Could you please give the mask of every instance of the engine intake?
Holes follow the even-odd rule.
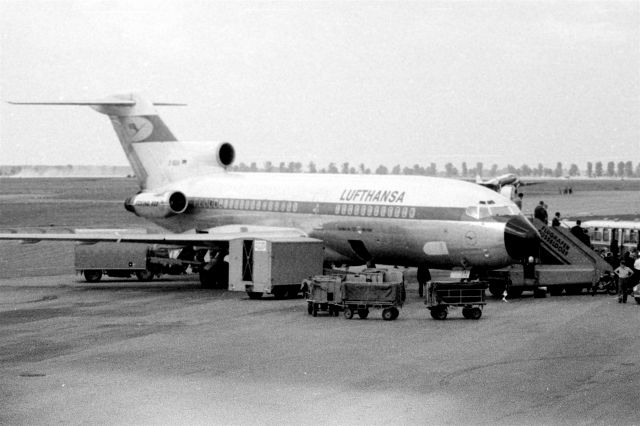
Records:
[[[218,146],[217,151],[217,162],[221,167],[226,168],[232,164],[235,158],[235,150],[231,144],[227,142],[223,142]]]
[[[188,201],[185,195],[179,191],[173,191],[160,194],[150,193],[140,193],[128,198],[125,202],[125,209],[141,217],[162,218],[166,218],[171,216],[180,214],[185,212],[188,206]]]

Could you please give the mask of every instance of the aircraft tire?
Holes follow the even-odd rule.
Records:
[[[492,282],[489,285],[489,291],[494,298],[498,298],[502,297],[505,288],[504,284],[500,283]]]
[[[511,298],[518,298],[522,295],[523,291],[524,290],[520,287],[510,287],[508,290],[508,297]]]
[[[100,270],[84,270],[83,273],[84,276],[86,281],[91,283],[98,282],[101,280],[102,276],[102,271]]]
[[[482,315],[482,311],[480,308],[476,307],[470,310],[470,314],[469,318],[471,319],[478,320]]]
[[[347,307],[344,311],[344,317],[349,320],[353,318],[354,313],[353,310]]]

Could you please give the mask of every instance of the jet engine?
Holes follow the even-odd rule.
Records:
[[[231,144],[227,142],[223,142],[217,147],[216,158],[218,163],[221,167],[226,168],[230,166],[233,162],[235,158],[235,150]]]
[[[125,209],[141,217],[164,218],[180,214],[186,211],[188,204],[186,196],[181,191],[172,191],[159,194],[143,192],[130,197],[125,201]]]

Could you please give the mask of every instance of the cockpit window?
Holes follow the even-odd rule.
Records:
[[[507,216],[516,215],[519,213],[516,206],[502,205],[498,205],[492,200],[487,201],[480,201],[477,206],[470,206],[465,210],[465,214],[476,219],[482,219],[493,216]]]

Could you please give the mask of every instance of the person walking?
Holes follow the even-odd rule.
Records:
[[[514,201],[517,206],[520,210],[522,210],[523,204],[523,200],[524,194],[522,193],[518,193],[517,197],[519,197]]]
[[[535,207],[534,212],[534,217],[538,219],[544,223],[546,226],[548,223],[548,214],[546,208],[545,210],[545,205],[544,201],[540,201],[538,206]]]
[[[628,285],[631,278],[634,272],[633,270],[621,262],[619,267],[614,270],[614,272],[618,278],[618,303],[626,303],[627,299]]]

